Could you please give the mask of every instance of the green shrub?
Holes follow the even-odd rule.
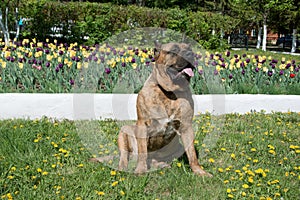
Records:
[[[193,12],[176,8],[168,9],[164,10],[156,8],[139,7],[133,5],[127,6],[115,5],[108,3],[72,2],[52,2],[44,1],[30,0],[25,2],[23,0],[20,9],[20,16],[30,19],[26,24],[21,34],[24,38],[36,38],[40,41],[44,41],[48,38],[58,39],[61,42],[75,42],[90,44],[101,43],[111,36],[130,29],[145,27],[157,27],[166,28],[186,34],[190,38],[202,43],[205,48],[214,49],[223,49],[227,47],[223,41],[218,37],[212,35],[213,28],[218,36],[222,32],[231,30],[235,25],[235,20],[218,14],[202,12]],[[54,27],[58,28],[56,33],[53,29]]]

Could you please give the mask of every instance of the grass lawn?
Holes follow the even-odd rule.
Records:
[[[213,178],[204,178],[193,175],[184,159],[173,160],[171,169],[161,169],[141,176],[137,176],[131,173],[119,172],[102,164],[91,163],[87,161],[92,155],[83,144],[78,132],[74,121],[57,121],[45,118],[40,120],[0,120],[0,199],[156,199],[287,199],[298,199],[300,195],[300,113],[280,113],[266,114],[261,112],[242,115],[232,114],[217,117],[206,114],[196,116],[194,122],[196,133],[195,145],[200,154],[200,162],[204,169],[213,174]],[[116,146],[116,139],[120,123],[110,120],[97,121],[99,129],[105,130],[111,141],[99,143],[99,154],[113,154],[108,146]],[[221,124],[218,128],[216,124]]]

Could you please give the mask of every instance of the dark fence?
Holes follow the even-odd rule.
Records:
[[[246,48],[247,51],[248,49],[248,36],[245,34],[230,34],[230,43],[231,47],[235,47]]]

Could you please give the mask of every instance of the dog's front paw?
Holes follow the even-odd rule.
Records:
[[[147,165],[145,164],[141,164],[137,166],[135,170],[135,174],[139,174],[137,175],[142,174],[147,172]]]
[[[194,174],[198,175],[199,176],[213,177],[213,175],[205,171],[199,166],[195,167],[191,167]]]

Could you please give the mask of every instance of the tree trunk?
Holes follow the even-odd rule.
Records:
[[[261,44],[261,39],[262,27],[259,27],[258,30],[257,43],[257,44],[256,48],[259,49]]]
[[[5,21],[5,25],[3,22],[3,13],[1,12],[1,8],[0,10],[0,27],[3,33],[4,37],[5,45],[8,46],[9,46],[9,32],[7,26],[7,19]],[[6,8],[6,18],[7,18],[8,12],[8,8]]]
[[[18,16],[18,8],[16,8],[16,21],[15,19],[16,27],[16,34],[14,40],[15,41],[17,41],[18,37],[19,37],[20,29],[19,21]]]
[[[262,50],[265,51],[266,51],[267,37],[267,26],[266,22],[267,18],[266,20],[267,17],[265,15],[263,23],[263,43]]]
[[[291,53],[295,53],[296,52],[297,42],[296,37],[297,31],[298,30],[294,28],[293,30],[293,34],[292,45]]]

